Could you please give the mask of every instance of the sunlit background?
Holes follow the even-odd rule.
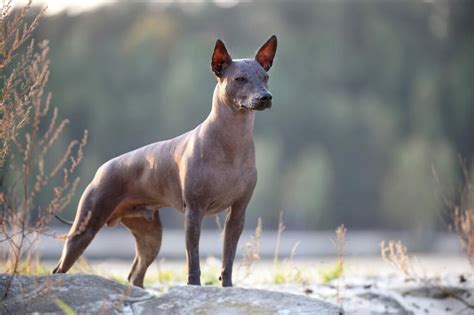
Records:
[[[473,95],[474,47],[474,3],[469,1],[346,1],[231,2],[219,1],[172,2],[48,1],[49,12],[43,19],[34,37],[50,41],[51,75],[48,88],[53,93],[53,102],[71,122],[64,139],[80,138],[84,129],[89,129],[89,140],[80,171],[81,182],[79,192],[87,185],[100,165],[111,158],[149,143],[173,137],[193,128],[206,117],[210,109],[215,79],[210,69],[210,58],[216,38],[223,39],[233,57],[253,57],[256,50],[272,34],[278,35],[279,45],[274,65],[270,72],[270,86],[274,99],[272,110],[257,113],[255,132],[259,178],[255,193],[247,211],[247,228],[255,227],[258,216],[262,218],[264,228],[276,229],[281,210],[287,230],[330,231],[343,222],[350,230],[384,230],[447,231],[449,223],[443,198],[460,189],[464,169],[471,175],[474,149],[474,99]],[[165,228],[182,228],[183,217],[173,211],[166,211],[163,219]],[[80,192],[63,215],[72,219]],[[212,218],[206,222],[206,228],[216,228]]]

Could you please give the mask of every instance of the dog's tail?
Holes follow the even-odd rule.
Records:
[[[72,226],[74,222],[72,221],[67,220],[63,218],[58,215],[55,215],[55,218],[61,222],[70,226]]]

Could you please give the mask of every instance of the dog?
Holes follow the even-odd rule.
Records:
[[[115,226],[121,223],[133,234],[136,244],[136,254],[128,278],[129,284],[142,287],[146,270],[159,253],[162,237],[162,226],[159,216],[159,209],[166,207],[174,208],[184,213],[186,253],[189,285],[200,285],[199,241],[203,217],[228,209],[225,226],[222,268],[220,278],[223,287],[232,286],[232,268],[238,242],[244,226],[245,211],[253,193],[257,180],[253,134],[255,112],[270,108],[272,104],[272,95],[267,88],[268,74],[276,53],[277,39],[274,34],[258,51],[254,59],[232,59],[221,39],[216,41],[210,67],[218,80],[213,95],[211,112],[205,120],[194,129],[173,139],[154,143],[114,158],[101,166],[81,196],[74,222],[68,234],[61,257],[52,273],[64,273],[68,271],[103,226]]]

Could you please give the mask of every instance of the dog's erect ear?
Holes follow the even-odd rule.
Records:
[[[270,37],[270,38],[259,50],[257,53],[255,58],[258,63],[267,71],[271,68],[275,54],[276,54],[277,44],[277,37],[274,35]]]
[[[218,76],[220,76],[225,69],[232,61],[232,59],[229,53],[228,53],[224,44],[219,38],[216,42],[214,50],[212,57],[211,66],[212,71]]]

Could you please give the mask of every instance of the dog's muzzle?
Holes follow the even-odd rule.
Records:
[[[262,111],[268,108],[271,108],[272,104],[272,95],[268,93],[267,93],[258,98],[248,106],[241,105],[241,108],[244,108],[249,110],[253,110]]]

